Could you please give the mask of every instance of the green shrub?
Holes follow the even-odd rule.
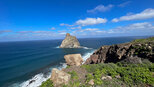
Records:
[[[75,71],[71,71],[73,72],[68,72],[71,76],[71,80],[69,84],[69,87],[80,87],[80,83],[78,75]]]
[[[78,76],[76,72],[74,71],[70,72],[67,72],[71,75],[71,79],[76,80],[78,80]]]
[[[86,83],[87,83],[92,79],[94,78],[92,74],[88,73],[86,76]]]
[[[115,78],[115,76],[119,75],[122,77],[118,80],[120,80],[124,82],[130,86],[135,85],[141,84],[142,83],[149,84],[153,85],[154,83],[154,77],[153,79],[152,74],[154,71],[154,65],[153,63],[143,64],[135,64],[119,63],[116,64],[110,63],[106,64],[97,64],[87,65],[81,66],[85,68],[88,72],[93,73],[93,76],[92,74],[88,74],[87,77],[87,81],[91,80],[89,79],[94,79],[94,81],[96,85],[100,85],[103,84],[103,80],[102,82],[101,77],[104,75],[108,75],[113,77],[111,78]]]
[[[54,87],[52,82],[49,78],[48,80],[42,83],[40,87]]]
[[[69,87],[80,87],[80,82],[78,81],[72,81],[74,82],[70,82],[69,86],[70,85]]]
[[[137,39],[132,42],[134,43],[138,43],[147,42],[151,41],[150,42],[154,41],[154,37],[149,37],[151,38],[141,39]]]

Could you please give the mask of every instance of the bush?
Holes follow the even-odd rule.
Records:
[[[73,72],[68,72],[71,76],[71,80],[69,84],[69,87],[80,87],[80,83],[78,75],[75,71],[71,71]]]
[[[86,83],[87,83],[92,79],[94,78],[92,74],[88,73],[86,76]]]
[[[54,87],[52,82],[49,78],[48,80],[42,83],[40,87]]]
[[[154,41],[154,37],[149,37],[151,38],[141,39],[137,39],[132,42],[136,43],[140,43],[145,42],[150,42]]]
[[[74,71],[70,72],[67,72],[71,75],[71,79],[74,80],[78,80],[78,76],[76,72]]]
[[[115,76],[119,75],[122,77],[119,80],[123,81],[126,84],[130,86],[135,85],[141,84],[142,83],[149,84],[153,85],[154,83],[154,77],[153,79],[152,74],[154,71],[154,65],[153,63],[143,64],[129,64],[123,63],[125,64],[121,63],[113,64],[114,63],[110,63],[106,64],[99,64],[85,65],[81,66],[87,69],[86,70],[90,73],[93,73],[93,76],[92,74],[88,74],[87,77],[87,81],[91,80],[89,79],[94,79],[95,84],[97,85],[101,85],[103,84],[103,80],[102,82],[101,77],[104,75],[108,75],[113,77],[111,78],[115,78]]]

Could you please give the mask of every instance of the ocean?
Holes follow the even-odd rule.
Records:
[[[51,72],[52,68],[56,68],[60,69],[66,67],[65,61],[64,59],[64,55],[69,54],[80,53],[85,61],[95,50],[104,45],[109,45],[123,43],[131,41],[135,39],[143,38],[147,38],[145,37],[107,37],[105,38],[91,38],[79,39],[80,45],[85,47],[84,48],[68,49],[63,49],[58,47],[61,43],[62,39],[56,40],[49,40],[31,41],[27,41],[7,42],[0,42],[0,87],[36,87],[40,85],[41,85],[42,82],[47,80],[51,76]]]

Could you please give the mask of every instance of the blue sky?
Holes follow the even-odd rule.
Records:
[[[0,0],[0,41],[6,41],[29,40],[36,40],[57,39],[64,38],[66,33],[70,33],[80,38],[103,37],[129,36],[137,36],[150,35],[154,35],[154,0]]]

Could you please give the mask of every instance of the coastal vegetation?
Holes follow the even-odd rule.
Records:
[[[82,65],[81,68],[85,68],[88,72],[85,78],[85,83],[80,82],[78,75],[75,71],[68,72],[71,76],[71,80],[68,85],[64,85],[64,87],[86,87],[90,86],[88,82],[93,79],[95,84],[93,85],[98,86],[108,86],[121,87],[122,85],[127,87],[132,86],[142,87],[148,85],[154,86],[154,63],[148,62],[144,63],[146,64],[137,64],[115,63],[117,64],[111,63],[102,63],[98,64]],[[43,82],[41,86],[39,87],[53,87],[52,81],[50,80],[46,80],[48,81]],[[103,75],[104,76],[110,76],[113,78],[111,79],[106,79],[102,80]],[[80,84],[81,83],[83,84]]]
[[[95,79],[94,80],[95,85],[102,85],[106,86],[110,85],[114,86],[115,84],[120,87],[120,84],[122,84],[126,86],[135,86],[143,84],[146,85],[146,84],[154,86],[154,79],[153,75],[154,71],[154,64],[149,62],[150,63],[144,64],[127,64],[119,63],[115,64],[111,63],[103,64],[104,63],[100,64],[96,64],[86,65],[81,66],[87,69],[86,70],[90,73],[88,74],[87,75],[86,82],[87,80],[87,82],[91,80],[91,79]],[[106,81],[101,79],[102,77],[103,76],[111,76],[112,78],[112,80],[106,80]],[[107,84],[108,83],[110,84]]]
[[[49,78],[48,80],[42,83],[40,87],[54,87],[52,82]]]
[[[154,37],[149,37],[151,38],[141,39],[137,39],[131,42],[136,43],[140,43],[153,42],[154,41]]]

